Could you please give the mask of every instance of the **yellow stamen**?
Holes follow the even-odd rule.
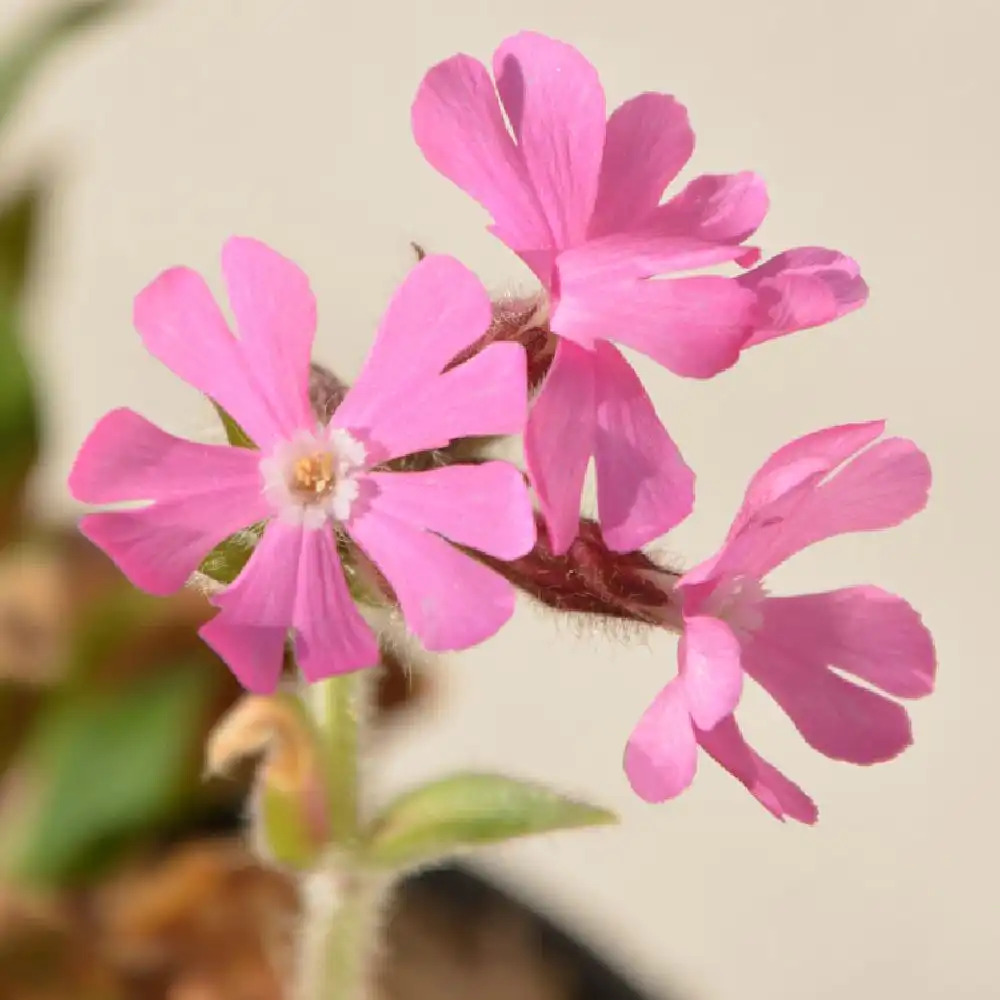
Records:
[[[308,499],[319,499],[329,494],[335,485],[335,476],[332,456],[327,452],[319,452],[299,459],[293,464],[291,487],[294,492]]]

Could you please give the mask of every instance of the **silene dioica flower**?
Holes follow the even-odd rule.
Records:
[[[431,164],[481,203],[493,217],[492,232],[523,259],[546,290],[540,321],[559,339],[554,358],[526,428],[526,459],[555,553],[566,551],[575,536],[584,477],[592,456],[595,462],[600,523],[607,546],[616,551],[635,550],[684,520],[692,508],[694,478],[628,362],[612,342],[637,350],[679,375],[706,379],[733,365],[743,349],[785,334],[828,322],[864,304],[868,293],[855,262],[836,251],[812,247],[792,249],[738,276],[657,277],[729,262],[749,267],[759,259],[759,250],[744,244],[764,219],[769,204],[763,181],[753,173],[698,176],[662,205],[660,197],[693,153],[694,137],[684,107],[667,94],[645,93],[625,102],[607,118],[604,92],[595,68],[572,46],[528,31],[504,40],[493,56],[493,75],[471,56],[456,55],[428,71],[411,109],[415,139]]]
[[[871,585],[793,597],[771,597],[763,586],[768,573],[800,550],[834,535],[894,527],[925,507],[931,472],[925,455],[910,441],[892,437],[873,444],[884,428],[882,421],[828,428],[792,442],[776,452],[754,476],[723,546],[714,556],[685,573],[675,585],[683,615],[678,674],[651,703],[629,740],[624,765],[634,788],[647,801],[662,801],[681,793],[694,778],[699,746],[737,778],[774,815],[812,823],[818,814],[810,798],[747,745],[734,718],[746,674],[762,686],[789,716],[809,745],[828,757],[857,764],[872,764],[894,758],[911,743],[910,721],[903,707],[878,692],[912,699],[932,692],[936,659],[931,638],[916,612],[902,599]]]
[[[411,453],[440,447],[459,436],[517,433],[524,423],[526,403],[525,351],[514,343],[492,344],[464,364],[445,370],[452,359],[479,337],[490,322],[491,302],[477,278],[451,257],[428,257],[413,270],[387,308],[367,363],[328,424],[319,423],[309,403],[310,360],[317,310],[307,279],[297,266],[257,241],[232,238],[223,249],[222,266],[239,335],[234,337],[202,277],[185,267],[166,271],[137,297],[134,322],[149,352],[231,414],[257,447],[248,448],[199,444],[175,438],[127,408],[108,413],[85,441],[69,479],[74,497],[93,504],[147,500],[148,506],[89,514],[80,527],[138,587],[162,595],[181,588],[213,547],[234,533],[263,522],[263,535],[236,581],[211,598],[221,611],[200,632],[250,691],[270,692],[280,676],[287,633],[294,631],[296,660],[309,681],[376,664],[378,643],[350,595],[338,551],[338,532],[354,541],[388,580],[410,629],[430,651],[466,648],[493,634],[513,614],[512,585],[451,543],[507,560],[531,550],[536,534],[524,476],[501,460],[412,472],[384,470],[385,463]]]

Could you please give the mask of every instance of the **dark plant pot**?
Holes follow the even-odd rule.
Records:
[[[476,983],[477,967],[492,983],[496,978],[490,967],[499,962],[512,963],[519,963],[525,980],[525,990],[509,1000],[523,1000],[528,994],[530,980],[531,995],[562,1000],[677,1000],[677,995],[641,993],[607,960],[524,901],[519,900],[467,866],[451,865],[422,872],[409,878],[401,887],[389,933],[389,948],[411,949],[404,939],[418,922],[430,920],[437,938],[451,938],[442,960],[457,963],[465,969],[471,997],[484,995]],[[501,997],[495,986],[489,996]]]

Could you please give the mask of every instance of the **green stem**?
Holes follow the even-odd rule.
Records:
[[[357,864],[357,848],[362,828],[358,760],[361,722],[364,714],[365,678],[359,673],[337,677],[312,686],[306,693],[322,744],[328,791],[327,802],[331,847],[320,868],[309,874],[303,885],[304,912],[299,954],[296,1000],[366,1000],[370,995],[370,964],[375,953],[378,928],[379,884]]]
[[[300,983],[296,1000],[368,1000],[372,995],[373,960],[377,952],[378,925],[381,885],[368,877],[349,877],[336,895],[336,873],[319,872],[311,876],[305,887],[305,919],[300,956]]]
[[[364,707],[361,703],[364,693],[363,679],[360,673],[352,673],[315,684],[309,691],[313,712],[323,745],[328,787],[328,813],[332,843],[342,850],[352,848],[357,842],[360,828],[358,759],[360,720]]]

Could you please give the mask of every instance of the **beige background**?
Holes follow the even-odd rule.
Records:
[[[218,245],[233,231],[261,237],[300,261],[311,274],[322,305],[318,355],[349,375],[356,371],[385,298],[409,265],[409,239],[462,256],[497,291],[528,279],[487,235],[480,210],[424,164],[408,135],[409,102],[425,67],[461,48],[485,59],[504,34],[529,25],[577,43],[600,68],[613,103],[646,88],[672,91],[688,104],[699,138],[694,170],[760,169],[769,181],[774,209],[761,237],[770,250],[815,241],[856,254],[874,291],[869,308],[830,329],[796,336],[755,352],[711,384],[686,383],[640,362],[655,400],[700,475],[700,507],[664,550],[690,562],[708,553],[724,531],[748,475],[771,450],[794,435],[834,422],[888,416],[893,431],[917,438],[932,456],[936,477],[932,506],[921,518],[883,537],[841,539],[803,557],[774,582],[788,591],[873,581],[903,593],[926,614],[941,651],[940,691],[914,709],[917,745],[897,763],[865,771],[831,763],[810,752],[765,699],[750,697],[742,713],[759,746],[818,798],[823,816],[816,830],[776,824],[735,782],[706,762],[693,790],[672,806],[648,808],[633,798],[619,768],[621,745],[642,707],[673,669],[673,645],[665,635],[638,644],[578,631],[528,607],[496,640],[447,664],[448,700],[416,730],[398,733],[380,769],[392,785],[454,765],[504,767],[596,798],[622,811],[623,828],[523,843],[489,855],[487,863],[618,953],[638,975],[707,1000],[954,1000],[998,996],[997,715],[1000,681],[993,627],[997,617],[997,231],[996,41],[1000,18],[997,0],[730,0],[671,2],[559,0],[421,0],[406,4],[328,0],[163,0],[60,57],[18,122],[14,156],[0,174],[49,160],[61,170],[43,276],[37,290],[38,356],[53,414],[48,459],[38,494],[53,511],[70,509],[61,484],[74,451],[90,424],[110,405],[130,404],[177,430],[198,430],[207,417],[194,395],[146,356],[129,326],[131,297],[158,269],[182,261],[215,272]],[[40,0],[0,0],[0,28]]]

